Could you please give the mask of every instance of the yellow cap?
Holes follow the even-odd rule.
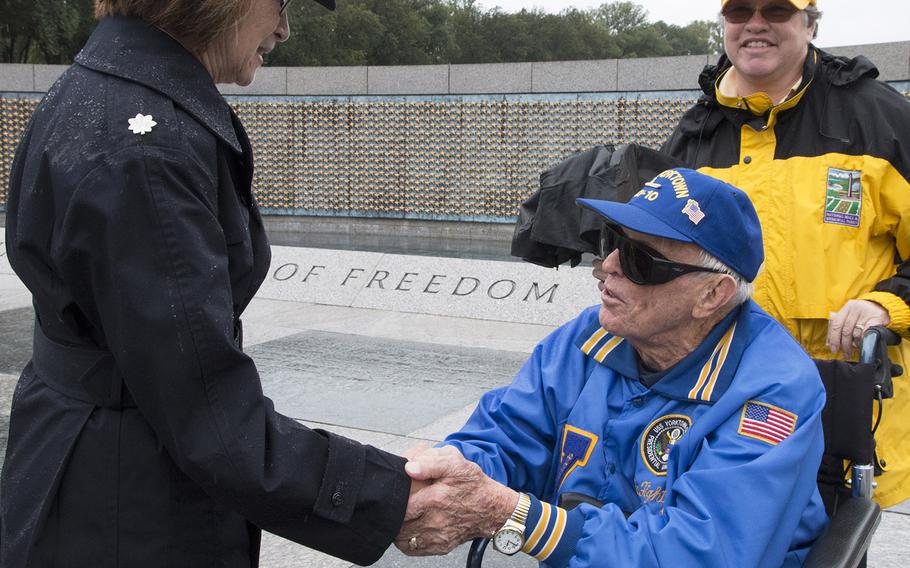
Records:
[[[801,10],[805,9],[808,5],[816,6],[816,0],[788,0],[790,4],[791,4],[798,9]],[[722,7],[726,5],[730,0],[722,0]]]

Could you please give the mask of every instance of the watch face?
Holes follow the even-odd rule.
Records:
[[[522,533],[515,529],[509,528],[505,528],[500,530],[494,535],[493,540],[494,547],[499,551],[505,554],[515,554],[520,550],[524,542],[524,538]]]

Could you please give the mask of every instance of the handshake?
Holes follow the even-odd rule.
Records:
[[[517,505],[520,494],[485,475],[476,464],[465,459],[458,450],[450,446],[439,448],[413,448],[402,454],[409,459],[405,469],[412,480],[411,491],[403,525],[394,545],[405,554],[413,556],[445,555],[461,543],[480,537],[489,537],[507,521]]]

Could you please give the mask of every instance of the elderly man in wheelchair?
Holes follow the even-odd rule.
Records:
[[[763,264],[761,228],[748,196],[728,183],[682,168],[662,172],[626,203],[582,199],[578,202],[604,219],[600,245],[606,279],[599,303],[543,339],[511,384],[485,394],[465,426],[439,446],[413,456],[407,468],[413,479],[441,485],[438,492],[427,490],[414,504],[397,546],[409,555],[444,554],[463,541],[487,536],[498,553],[531,555],[547,566],[716,566],[773,567],[802,565],[830,521],[815,482],[824,449],[822,418],[826,392],[815,364],[786,331],[751,300],[751,284]]]

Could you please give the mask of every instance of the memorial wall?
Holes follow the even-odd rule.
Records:
[[[512,260],[509,247],[517,205],[537,188],[539,173],[573,153],[599,143],[633,142],[659,147],[684,111],[698,98],[697,76],[712,55],[667,58],[547,63],[397,67],[263,68],[250,88],[222,87],[222,92],[244,122],[255,151],[254,187],[272,244],[272,264],[258,297],[286,301],[547,325],[559,325],[597,298],[587,262],[574,269],[553,270]],[[15,148],[37,103],[65,67],[0,64],[0,183],[5,188]],[[883,79],[910,98],[910,42],[840,49],[841,54],[865,53],[880,67]],[[0,274],[13,274],[6,260],[0,232]]]
[[[581,62],[395,67],[313,68],[265,68],[250,89],[227,87],[223,90],[248,130],[256,156],[254,189],[265,214],[276,215],[507,223],[513,221],[517,205],[535,190],[540,172],[576,151],[601,143],[633,142],[657,148],[683,113],[698,97],[696,77],[711,55],[667,58]],[[0,65],[0,183],[5,188],[15,146],[43,92],[64,68],[55,66]],[[845,54],[866,53],[883,69],[882,77],[910,98],[910,42],[839,49]]]

